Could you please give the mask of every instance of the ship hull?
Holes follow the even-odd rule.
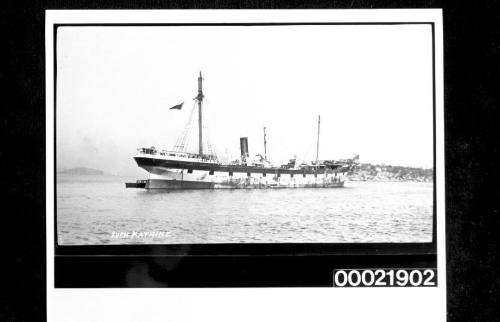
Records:
[[[267,168],[244,166],[233,166],[213,164],[197,164],[186,162],[171,161],[142,156],[134,158],[139,166],[149,172],[150,177],[145,186],[146,189],[168,189],[172,190],[195,189],[266,189],[289,188],[340,188],[344,186],[344,173],[341,168],[335,169],[326,169],[319,171],[306,171],[302,169],[289,169]]]
[[[292,188],[342,188],[344,185],[344,181],[340,181],[335,183],[323,184],[322,183],[316,184],[296,184],[292,185],[264,184],[260,183],[254,184],[245,184],[225,183],[219,184],[211,182],[193,181],[185,181],[161,179],[149,179],[143,188],[150,189],[175,190],[187,190],[210,189],[269,189]]]
[[[201,189],[214,189],[215,184],[210,182],[196,181],[173,180],[161,179],[149,179],[144,187],[147,189],[161,189],[178,190]]]

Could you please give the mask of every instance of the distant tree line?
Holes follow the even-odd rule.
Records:
[[[358,180],[389,180],[412,181],[433,181],[433,169],[399,166],[379,164],[360,163],[354,170],[351,175],[351,179]]]

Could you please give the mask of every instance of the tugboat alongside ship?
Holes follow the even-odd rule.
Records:
[[[174,149],[157,151],[155,147],[137,149],[140,153],[133,157],[138,166],[149,172],[149,178],[131,183],[126,183],[126,188],[163,189],[234,189],[241,188],[245,189],[274,188],[339,188],[344,186],[344,179],[346,174],[354,170],[358,160],[358,156],[351,159],[339,160],[318,160],[320,131],[320,119],[318,115],[318,132],[316,148],[316,159],[308,163],[299,163],[296,158],[290,159],[288,163],[280,166],[274,166],[267,159],[266,134],[264,127],[264,156],[258,155],[251,157],[248,148],[248,138],[244,137],[240,138],[240,159],[230,162],[220,162],[217,156],[212,150],[208,141],[204,143],[203,128],[203,104],[204,96],[202,88],[203,79],[200,72],[198,79],[198,94],[195,98],[196,104],[191,115],[196,111],[198,122],[198,149],[197,153],[187,151],[188,134],[186,130],[178,139]],[[204,151],[204,144],[208,147]]]

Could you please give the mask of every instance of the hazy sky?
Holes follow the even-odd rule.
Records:
[[[268,154],[273,162],[280,163],[295,155],[301,159],[315,159],[317,116],[321,116],[320,159],[347,158],[359,153],[362,162],[412,166],[432,167],[432,58],[431,27],[426,25],[358,26],[144,27],[59,27],[57,43],[57,169],[84,166],[122,174],[143,174],[132,159],[137,147],[153,145],[158,148],[172,148],[187,120],[197,92],[197,77],[200,70],[203,74],[206,103],[204,113],[214,147],[221,156],[228,153],[235,157],[239,154],[239,136],[248,136],[250,154],[263,153],[263,127],[267,126]],[[182,111],[168,109],[179,102],[185,102]]]

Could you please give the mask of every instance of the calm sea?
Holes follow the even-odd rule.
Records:
[[[159,191],[147,191],[140,189],[126,189],[124,182],[137,179],[124,177],[57,175],[57,227],[59,244],[65,245],[166,243],[294,243],[377,242],[430,242],[432,238],[432,184],[412,182],[346,182],[346,188],[337,189],[225,190]]]

